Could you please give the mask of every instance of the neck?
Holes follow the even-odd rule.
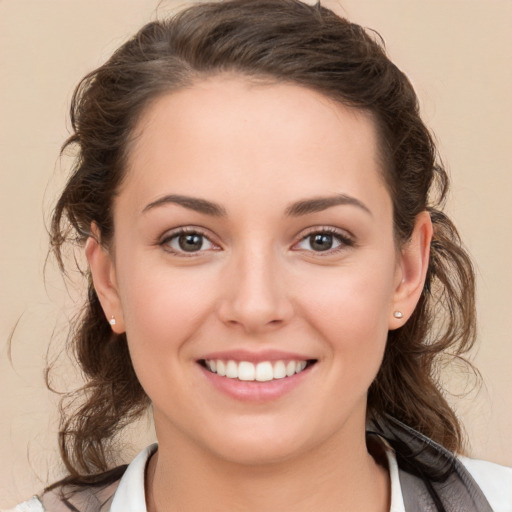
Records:
[[[229,510],[234,511],[291,510],[298,512],[317,510],[327,511],[376,512],[388,511],[390,504],[390,485],[387,470],[376,462],[367,451],[364,432],[359,438],[348,443],[340,444],[339,439],[329,440],[320,447],[284,461],[261,465],[245,465],[232,462],[187,446],[180,441],[166,447],[161,444],[158,451],[149,462],[146,481],[146,499],[149,512],[177,511],[184,512],[203,510],[214,511]]]

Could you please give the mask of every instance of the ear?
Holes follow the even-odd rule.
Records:
[[[95,290],[97,294],[106,317],[106,321],[111,323],[112,330],[119,335],[125,331],[124,321],[118,289],[114,262],[112,257],[108,250],[100,244],[101,233],[97,225],[94,222],[91,226],[91,235],[87,240],[85,246],[85,253],[90,269]]]
[[[400,253],[397,268],[396,286],[389,316],[389,329],[396,329],[402,326],[413,313],[422,293],[429,264],[430,246],[433,234],[433,229],[430,215],[427,211],[423,211],[416,218],[414,228],[410,238],[403,246]]]

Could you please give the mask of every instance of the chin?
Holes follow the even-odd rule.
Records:
[[[277,464],[299,457],[316,446],[322,445],[329,436],[329,432],[320,432],[318,426],[307,424],[296,420],[284,422],[280,421],[264,421],[253,418],[253,421],[237,421],[235,425],[223,425],[217,432],[209,431],[213,435],[203,440],[203,446],[214,456],[227,462],[248,466],[257,466]]]
[[[229,463],[244,466],[265,466],[278,464],[292,459],[301,453],[303,447],[298,443],[283,442],[283,440],[271,440],[254,439],[249,439],[234,440],[222,447],[221,451],[218,446],[214,454],[219,458]]]

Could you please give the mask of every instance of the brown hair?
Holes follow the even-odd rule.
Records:
[[[431,258],[424,291],[413,315],[402,328],[390,332],[382,366],[368,393],[368,417],[391,415],[454,451],[462,448],[461,427],[437,382],[438,360],[446,352],[459,357],[473,345],[475,332],[474,273],[454,226],[441,210],[448,188],[448,178],[439,161],[431,135],[420,118],[417,99],[409,80],[387,57],[382,42],[373,34],[319,5],[309,6],[297,0],[231,0],[194,5],[167,20],[148,23],[103,65],[82,79],[74,94],[71,111],[73,133],[62,148],[77,147],[75,168],[56,206],[51,227],[51,242],[57,258],[63,269],[63,245],[69,241],[84,244],[93,221],[100,227],[102,245],[108,246],[113,233],[112,202],[122,180],[130,138],[144,108],[158,96],[182,88],[213,74],[231,72],[254,78],[298,84],[317,91],[345,105],[370,112],[378,126],[385,165],[384,176],[392,198],[397,246],[408,242],[417,214],[428,209],[434,225]],[[90,279],[88,300],[68,339],[86,378],[79,406],[62,410],[60,444],[63,461],[72,478],[86,482],[91,475],[107,470],[114,459],[113,441],[115,434],[145,411],[150,402],[135,376],[124,335],[113,335]]]

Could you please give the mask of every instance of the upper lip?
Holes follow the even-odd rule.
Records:
[[[302,354],[278,350],[268,350],[250,351],[246,349],[237,349],[239,350],[234,350],[211,352],[198,360],[222,360],[226,361],[230,360],[237,361],[246,361],[256,363],[266,361],[274,361],[305,360],[307,361],[315,358]]]

